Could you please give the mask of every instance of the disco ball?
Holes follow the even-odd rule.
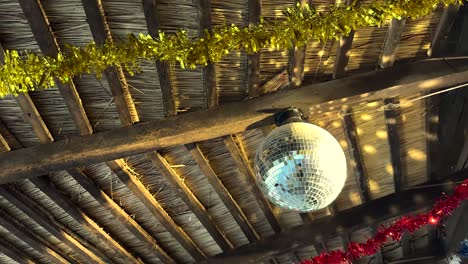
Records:
[[[257,151],[255,161],[255,171],[258,185],[271,202],[279,207],[300,212],[308,212],[322,209],[334,201],[343,188],[346,178],[346,162],[343,150],[335,138],[327,131],[315,125],[303,122],[293,122],[281,126],[273,130],[265,139],[263,143]]]

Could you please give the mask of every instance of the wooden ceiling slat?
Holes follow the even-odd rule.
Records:
[[[92,252],[73,237],[60,229],[59,225],[56,224],[54,219],[47,218],[38,212],[39,207],[35,205],[35,202],[31,200],[26,200],[22,194],[12,191],[10,187],[3,185],[0,188],[0,195],[19,210],[29,217],[53,236],[58,239],[71,249],[83,259],[87,261],[87,263],[100,263],[104,264],[108,261],[107,257],[102,259],[96,255],[100,255],[102,254]]]
[[[71,258],[67,256],[58,249],[43,239],[31,233],[27,227],[15,220],[6,214],[0,214],[0,225],[7,230],[16,237],[28,245],[33,249],[41,254],[54,263],[76,263],[76,261]]]
[[[252,54],[247,55],[248,61],[248,71],[247,75],[248,83],[248,92],[250,97],[256,97],[259,95],[260,81],[260,51]],[[248,0],[248,14],[249,26],[256,25],[260,22],[260,18],[262,10],[262,0]]]
[[[454,188],[454,183],[466,177],[467,170],[447,176],[444,181],[432,181],[398,193],[393,193],[384,197],[372,200],[366,203],[341,211],[334,217],[328,217],[320,221],[302,225],[260,240],[250,244],[242,246],[231,251],[220,254],[207,260],[207,263],[214,264],[221,263],[226,264],[249,263],[256,263],[280,253],[289,252],[293,250],[319,242],[322,238],[337,235],[371,225],[376,225],[381,222],[411,212],[417,208],[423,208],[428,206],[444,192],[448,192],[448,187]],[[442,184],[449,182],[453,184]],[[418,196],[418,200],[413,198]]]
[[[206,103],[205,108],[210,108],[218,106],[218,95],[216,73],[216,69],[215,64],[209,62],[207,66],[203,67],[203,74],[205,90],[206,98]],[[206,31],[211,32],[212,28],[211,7],[211,0],[196,0],[199,24],[199,33],[200,37],[204,37]]]
[[[19,0],[19,2],[31,28],[33,34],[43,54],[51,57],[55,57],[60,53],[60,49],[49,25],[49,22],[46,16],[43,8],[39,0]],[[67,83],[63,83],[57,80],[56,79],[57,86],[68,108],[71,115],[81,134],[84,135],[92,133],[93,129],[86,115],[80,98],[73,81]]]
[[[402,33],[406,22],[406,18],[403,18],[400,20],[394,18],[391,21],[384,46],[379,65],[383,68],[392,67],[396,59],[396,56]]]
[[[247,238],[250,242],[255,241],[259,239],[258,235],[246,216],[238,204],[234,199],[228,190],[221,181],[213,170],[211,166],[208,161],[199,148],[197,144],[194,143],[186,145],[186,146],[192,157],[195,161],[204,175],[205,175],[207,179],[226,207]]]
[[[290,90],[286,90],[244,101],[222,105],[216,108],[191,112],[165,119],[113,130],[83,137],[79,137],[50,144],[37,145],[26,149],[12,151],[7,154],[0,152],[0,169],[4,172],[0,176],[0,183],[18,180],[72,167],[82,166],[134,155],[172,146],[201,141],[241,132],[273,123],[273,115],[281,109],[293,106],[307,110],[312,106],[324,109],[335,106],[342,106],[345,98],[347,106],[383,98],[398,96],[403,97],[423,92],[451,87],[468,82],[468,61],[463,58],[445,58],[421,61],[398,65],[398,66],[321,83]]]
[[[119,116],[123,126],[129,126],[138,121],[131,115],[131,109],[136,112],[133,100],[125,98],[130,95],[130,94],[125,76],[121,66],[109,66],[105,72],[105,75],[108,81],[110,89],[113,95],[114,102],[119,113]],[[82,2],[89,26],[95,42],[99,45],[103,45],[107,41],[112,42],[112,37],[106,19],[101,1],[102,0],[82,0]]]
[[[361,151],[358,139],[357,131],[356,126],[352,117],[352,111],[348,109],[344,112],[343,119],[343,127],[350,151],[349,155],[354,162],[353,167],[357,182],[359,186],[361,199],[362,202],[366,202],[370,200],[370,195],[369,180],[363,164]]]
[[[30,180],[33,184],[65,211],[74,219],[78,222],[81,223],[83,228],[89,233],[95,236],[97,240],[101,241],[101,243],[107,245],[106,250],[112,251],[114,256],[120,256],[125,259],[129,259],[131,263],[139,263],[133,257],[100,227],[90,218],[69,200],[66,196],[62,194],[51,184],[45,176]],[[21,144],[2,122],[0,122],[0,134],[9,141],[6,141],[12,149],[20,149],[24,147]]]
[[[133,193],[150,212],[167,230],[187,251],[195,260],[200,260],[205,258],[205,254],[186,233],[181,227],[177,225],[174,221],[154,197],[149,191],[136,177],[136,176],[129,172],[122,160],[117,160],[119,161],[107,162],[107,164],[116,174],[119,178]]]
[[[428,57],[440,57],[444,55],[446,45],[446,41],[449,33],[451,29],[457,15],[459,9],[459,5],[450,5],[444,9],[441,16],[440,20],[434,32],[432,40],[431,45],[428,51]]]
[[[77,182],[82,187],[104,208],[105,208],[128,230],[139,240],[145,243],[164,263],[175,263],[175,260],[170,257],[158,244],[155,238],[149,234],[146,230],[141,227],[138,223],[104,192],[95,185],[83,172],[76,168],[67,171]]]
[[[194,214],[203,225],[219,246],[224,251],[226,251],[233,248],[232,244],[228,240],[225,235],[216,225],[211,217],[206,210],[206,209],[185,183],[171,167],[162,155],[156,152],[148,154],[148,156],[161,174],[165,178],[175,192],[176,191],[179,195],[179,196]],[[203,259],[204,254],[199,256],[198,260]]]
[[[27,256],[22,252],[12,247],[11,247],[10,243],[7,242],[0,238],[0,252],[8,257],[13,260],[20,264],[32,264],[36,263],[28,256]]]
[[[390,153],[393,175],[395,192],[399,192],[403,190],[404,187],[401,157],[401,153],[400,149],[401,143],[399,135],[398,127],[401,122],[399,113],[396,108],[399,107],[399,102],[394,98],[388,98],[384,100],[385,108],[384,112],[387,131],[387,136],[388,142],[390,149]]]
[[[225,145],[236,165],[239,170],[242,177],[248,185],[249,190],[255,198],[259,206],[273,230],[277,233],[281,231],[281,227],[278,222],[272,210],[270,203],[260,190],[256,184],[255,180],[255,176],[246,156],[244,152],[240,149],[235,140],[232,136],[225,136],[223,139]]]
[[[163,101],[165,114],[166,117],[172,116],[177,114],[177,108],[175,102],[173,86],[171,79],[170,67],[167,62],[162,62],[158,60],[156,64]],[[159,32],[160,28],[159,17],[157,9],[157,0],[143,0],[143,8],[147,26],[150,36],[154,39],[159,39]]]

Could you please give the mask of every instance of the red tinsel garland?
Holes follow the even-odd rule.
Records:
[[[434,206],[429,212],[420,214],[413,216],[404,216],[387,227],[383,226],[377,232],[374,237],[370,238],[364,243],[359,243],[353,242],[349,243],[348,247],[346,252],[339,250],[323,253],[309,260],[304,260],[299,264],[332,264],[349,263],[364,256],[368,256],[376,254],[379,249],[390,239],[396,241],[400,241],[405,231],[412,233],[427,224],[436,224],[442,217],[450,215],[461,203],[464,200],[468,199],[468,179],[456,187],[454,193],[451,195],[447,195],[436,202]]]

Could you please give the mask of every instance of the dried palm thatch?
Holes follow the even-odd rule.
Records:
[[[170,183],[145,154],[125,158],[123,162],[131,173],[155,199],[174,222],[210,257],[223,251]],[[359,145],[363,151],[362,158],[371,189],[371,199],[395,192],[382,102],[370,102],[366,104],[345,106],[351,109],[358,133]],[[80,168],[87,177],[153,237],[166,253],[179,263],[193,263],[195,260],[154,216],[136,194],[105,163]],[[220,197],[211,185],[185,146],[177,146],[159,151],[178,176],[200,202],[213,222],[236,248],[250,242]],[[46,177],[64,196],[108,233],[125,248],[146,263],[164,263],[145,242],[138,239],[107,209],[66,172],[56,172]],[[210,166],[237,203],[260,238],[267,238],[275,233],[263,212],[251,190],[257,186],[250,186],[232,158],[222,138],[217,138],[197,143]],[[405,188],[427,181],[426,168],[425,106],[422,100],[411,101],[413,98],[400,98],[401,121],[398,125]],[[79,95],[94,132],[109,131],[122,126],[107,78],[98,79],[92,75],[84,75],[74,80]],[[58,43],[63,50],[66,43],[82,46],[93,40],[82,3],[78,0],[51,1],[43,0],[42,5]],[[164,119],[163,98],[155,62],[140,63],[142,72],[134,76],[124,73],[141,122]],[[339,211],[361,204],[360,192],[342,122],[342,110],[327,106],[310,110],[310,121],[326,129],[336,137],[344,149],[348,160],[348,176],[344,189],[334,204]],[[18,1],[0,0],[0,41],[5,49],[40,51]],[[248,95],[247,56],[242,52],[234,52],[215,65],[219,103],[242,100]],[[31,93],[32,100],[55,140],[66,139],[79,135],[59,90],[54,89]],[[177,112],[195,111],[207,107],[203,69],[185,70],[177,66],[169,68]],[[125,0],[113,1],[102,1],[107,22],[114,40],[122,39],[129,33],[148,33],[142,2]],[[362,29],[356,32],[347,69],[348,73],[367,71],[377,69],[388,31],[388,27]],[[48,211],[59,222],[109,256],[116,263],[126,262],[113,254],[104,243],[30,181],[16,182],[17,187]],[[156,1],[161,30],[170,34],[184,27],[192,38],[199,35],[199,20],[196,1],[187,0],[177,1]],[[397,54],[398,61],[418,59],[424,57],[440,15],[440,9],[432,15],[416,21],[407,21]],[[306,48],[304,73],[306,82],[317,82],[331,79],[338,46],[337,40],[324,43],[309,43]],[[273,92],[287,85],[290,77],[286,70],[291,62],[291,51],[261,50],[260,79],[264,89]],[[37,145],[39,141],[14,98],[7,97],[0,100],[0,119],[25,147]],[[73,251],[10,203],[0,197],[0,212],[11,216],[46,243],[79,262],[84,262],[79,254]],[[232,24],[247,26],[249,16],[248,1],[231,1],[211,0],[212,25]],[[256,150],[272,127],[246,131],[235,136],[236,142],[252,167]],[[0,226],[1,238],[40,263],[52,263],[42,254]],[[299,213],[273,207],[273,211],[283,231],[305,223]],[[263,1],[262,16],[267,20],[280,17],[283,10],[296,4],[295,0]],[[401,257],[401,244],[388,244],[381,253],[387,259],[394,260]],[[315,246],[298,248],[293,254],[299,261],[320,254]],[[344,238],[331,236],[323,239],[323,246],[329,250],[345,248]],[[427,229],[413,235],[414,248],[427,246]],[[351,240],[362,240],[371,235],[370,228],[350,231]],[[311,3],[320,10],[327,10],[327,5],[335,1],[323,0]],[[313,214],[314,220],[331,216],[330,210],[325,209]],[[292,254],[274,257],[277,263],[291,263]],[[0,263],[13,263],[11,259],[0,254]],[[357,263],[368,263],[369,257]]]

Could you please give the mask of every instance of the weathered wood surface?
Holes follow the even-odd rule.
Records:
[[[468,58],[453,58],[451,59],[436,59],[416,62],[322,83],[304,86],[296,89],[283,91],[253,99],[224,105],[217,108],[193,112],[160,120],[115,130],[53,143],[40,145],[21,150],[0,154],[0,169],[3,173],[0,177],[0,183],[18,180],[72,167],[77,167],[129,156],[176,145],[181,145],[245,131],[253,128],[272,123],[274,113],[291,106],[301,108],[305,112],[313,106],[332,101],[330,105],[343,104],[340,99],[347,98],[347,104],[351,104],[396,96],[405,96],[468,83]]]

